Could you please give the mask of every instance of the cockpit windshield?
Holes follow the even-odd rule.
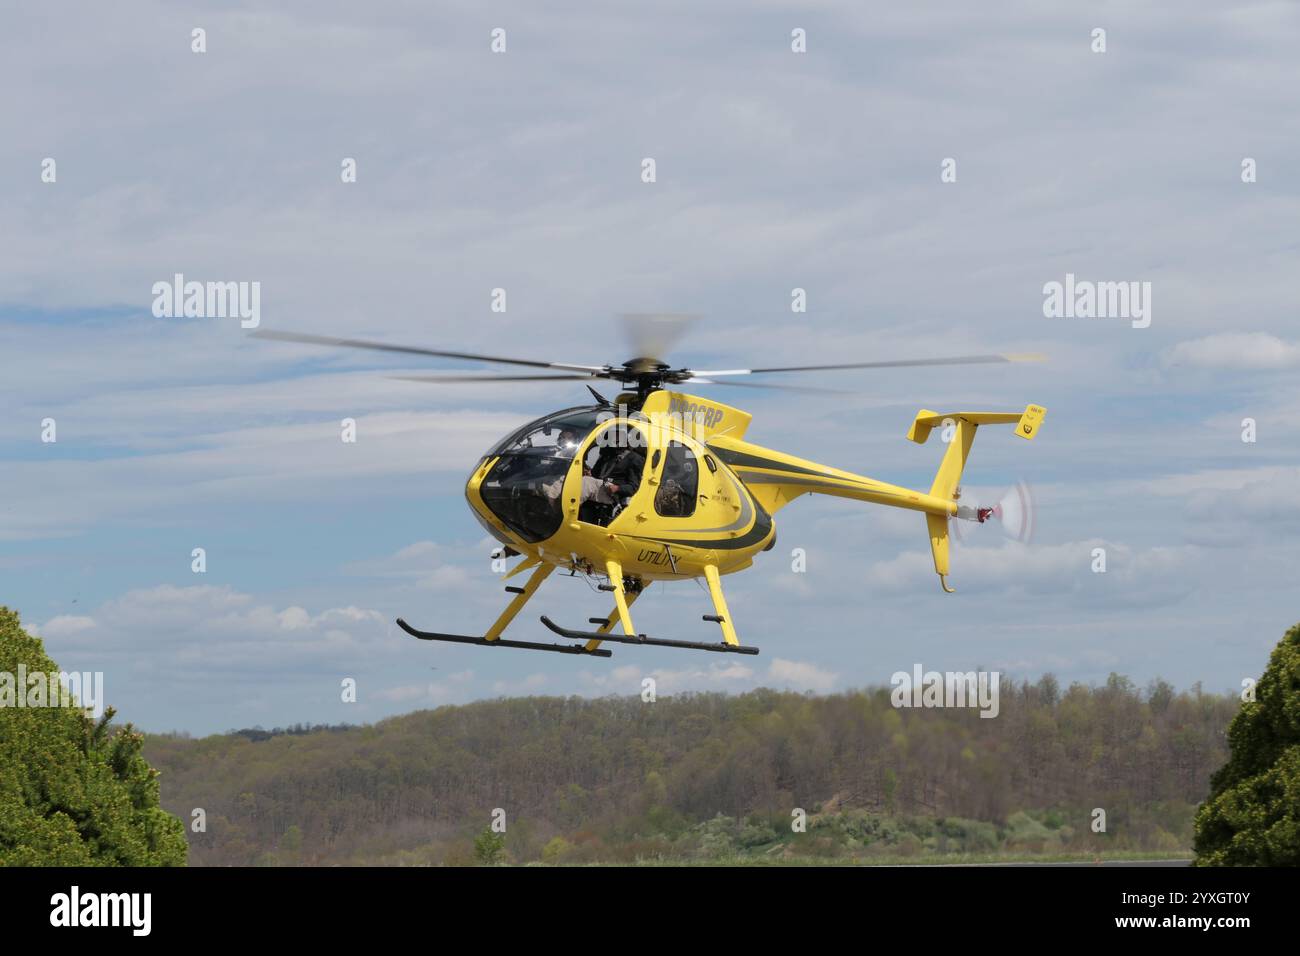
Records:
[[[554,534],[562,523],[561,492],[568,469],[581,443],[594,428],[601,413],[608,411],[599,405],[565,410],[531,423],[508,436],[490,450],[487,456],[499,458],[478,489],[486,506],[508,527],[529,542],[541,541]]]
[[[535,421],[508,436],[487,452],[489,457],[509,454],[552,455],[572,460],[580,443],[595,426],[600,413],[605,410],[598,406],[569,409]]]

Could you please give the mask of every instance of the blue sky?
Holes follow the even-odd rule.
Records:
[[[1296,49],[1300,11],[1293,3],[1104,3],[1048,11],[1033,3],[861,8],[825,3],[658,5],[395,4],[380,10],[330,2],[270,11],[248,4],[93,6],[55,22],[17,10],[0,40],[0,79],[19,94],[0,104],[0,252],[0,591],[65,669],[104,670],[108,703],[149,730],[353,721],[507,693],[634,694],[651,674],[664,692],[773,686],[823,691],[886,683],[895,670],[985,668],[1093,682],[1113,671],[1224,690],[1261,671],[1269,648],[1300,616],[1294,584],[1300,349],[1295,293],[1300,214]],[[928,487],[941,450],[903,439],[915,410],[1048,406],[1045,430],[1033,444],[982,429],[966,479],[966,497],[992,501],[1019,479],[1035,489],[1038,528],[1027,548],[979,527],[953,556],[954,596],[939,592],[919,515],[806,497],[779,514],[777,548],[726,585],[740,632],[764,654],[739,661],[620,647],[610,662],[426,645],[399,633],[391,618],[471,633],[490,623],[505,599],[461,487],[478,454],[518,423],[585,398],[581,384],[440,388],[390,380],[390,375],[456,365],[327,352],[249,338],[236,319],[155,319],[150,287],[178,271],[193,279],[261,282],[262,326],[591,364],[627,359],[615,313],[666,310],[704,316],[671,357],[682,364],[721,368],[1016,350],[1048,353],[1045,365],[841,374],[845,396],[700,390],[753,411],[752,440],[890,481]],[[1043,317],[1043,285],[1066,277],[1152,283],[1152,323]],[[705,596],[691,583],[654,587],[637,606],[639,627],[662,636],[707,639]],[[514,637],[542,638],[538,614],[575,622],[608,610],[582,580],[555,580],[511,629]],[[339,442],[341,418],[358,420],[358,443]],[[790,314],[792,288],[807,289],[808,313]],[[358,182],[340,183],[342,158],[358,160]],[[208,573],[190,572],[192,548],[207,549]],[[358,680],[358,703],[340,701],[342,678]],[[1108,573],[1091,572],[1092,548],[1107,548]],[[507,30],[507,53],[489,52],[492,28]],[[790,52],[792,29],[807,30],[808,53]],[[488,308],[495,287],[508,290],[507,314]],[[207,30],[207,53],[190,52],[192,28]],[[57,420],[58,443],[39,441],[44,418]],[[657,182],[640,182],[642,158],[656,159]],[[808,551],[807,573],[790,571],[794,547]],[[43,158],[57,160],[57,183],[40,181]],[[944,158],[957,159],[957,182],[939,181]],[[1091,52],[1093,28],[1107,29],[1107,52]],[[1257,420],[1258,441],[1240,441],[1244,417]],[[1258,182],[1241,182],[1243,158],[1257,161]]]

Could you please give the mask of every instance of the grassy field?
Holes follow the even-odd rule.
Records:
[[[716,867],[738,866],[867,867],[930,866],[1060,865],[1070,864],[1099,865],[1124,863],[1159,862],[1191,864],[1192,851],[1177,853],[1136,852],[1109,852],[1101,855],[1060,853],[1054,854],[932,854],[909,858],[867,857],[852,859],[821,859],[802,857],[764,859],[747,856],[708,860],[646,860],[628,864],[586,864],[598,866],[618,865]],[[527,865],[549,865],[542,863],[531,863]]]

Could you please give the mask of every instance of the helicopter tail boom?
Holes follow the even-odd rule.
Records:
[[[945,516],[957,513],[952,501],[921,491],[890,484],[727,436],[716,436],[707,440],[708,447],[739,476],[755,499],[771,515],[802,494],[813,493],[849,498]]]
[[[1016,424],[1016,435],[1031,441],[1039,430],[1046,409],[1030,404],[1023,413],[979,412],[937,413],[923,409],[918,413],[907,436],[916,443],[924,443],[934,428],[941,427],[948,445],[929,492],[893,485],[787,454],[726,435],[713,435],[705,443],[739,476],[756,499],[771,515],[802,494],[819,493],[925,512],[935,569],[945,590],[951,591],[946,582],[949,571],[949,518],[980,520],[978,509],[958,505],[959,486],[978,426],[985,424]]]

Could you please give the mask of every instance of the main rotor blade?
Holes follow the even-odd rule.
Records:
[[[721,370],[691,370],[692,374],[706,377],[813,371],[906,367],[940,366],[971,364],[996,364],[1016,362],[1044,361],[1045,355],[1010,353],[926,359],[914,359],[787,367]]]
[[[297,343],[361,349],[481,362],[596,373],[603,371],[607,367],[547,362],[407,346],[364,340],[340,338],[284,331],[259,330],[250,334],[260,338]]]
[[[772,383],[726,381],[717,381],[712,379],[693,377],[677,384],[752,388],[759,389],[791,391],[828,394],[846,394],[845,390],[806,386],[801,386]]]
[[[386,376],[390,379],[406,381],[430,383],[468,383],[518,381],[580,381],[589,382],[599,380],[605,376],[572,374],[574,375],[521,375],[515,376],[503,375],[453,376],[431,375],[408,375]]]

